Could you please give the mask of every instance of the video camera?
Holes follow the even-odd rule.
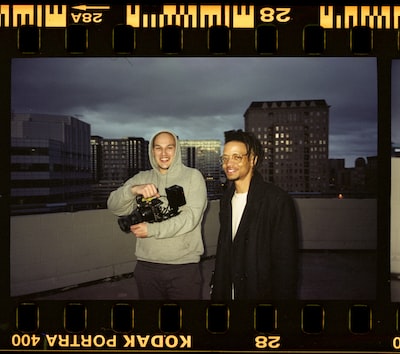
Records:
[[[179,214],[178,208],[186,204],[183,188],[177,185],[174,185],[166,189],[167,198],[168,202],[168,206],[164,208],[160,205],[164,203],[159,198],[145,199],[140,195],[136,196],[137,207],[131,214],[119,217],[118,223],[122,231],[129,233],[131,225],[134,225],[143,222],[147,222],[151,223],[164,221]]]

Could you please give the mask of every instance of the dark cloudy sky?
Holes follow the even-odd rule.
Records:
[[[157,130],[168,128],[173,130],[183,139],[218,139],[223,141],[223,131],[244,128],[243,114],[252,101],[325,99],[330,107],[330,158],[346,158],[346,166],[353,167],[355,158],[377,155],[377,75],[375,58],[224,58],[220,57],[188,58],[154,58],[28,58],[14,59],[12,63],[12,110],[16,112],[48,113],[73,115],[90,124],[92,134],[110,138],[133,136],[149,139]]]

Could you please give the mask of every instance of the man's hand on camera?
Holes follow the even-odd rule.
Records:
[[[132,233],[138,238],[145,238],[148,236],[147,223],[143,222],[131,226],[130,228]]]
[[[131,188],[132,194],[136,196],[138,195],[142,195],[145,199],[146,198],[160,197],[160,195],[157,188],[154,184],[143,184],[141,185],[136,185]]]

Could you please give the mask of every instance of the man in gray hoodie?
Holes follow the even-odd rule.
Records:
[[[202,282],[199,263],[200,257],[204,251],[201,229],[203,216],[207,205],[207,194],[205,182],[201,173],[196,169],[185,166],[182,162],[180,145],[177,137],[172,131],[160,131],[152,138],[149,147],[149,157],[152,169],[140,172],[128,180],[120,187],[111,193],[108,199],[108,209],[118,216],[128,215],[138,207],[136,198],[139,194],[145,198],[159,198],[165,206],[169,204],[166,195],[166,188],[176,185],[183,187],[186,204],[179,208],[179,214],[161,222],[141,222],[130,227],[131,232],[136,238],[136,251],[137,263],[134,274],[138,288],[140,299],[146,300],[165,299],[201,299],[201,292]]]

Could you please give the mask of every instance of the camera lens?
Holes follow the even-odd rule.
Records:
[[[124,216],[118,218],[118,223],[120,227],[120,228],[123,232],[128,233],[130,232],[130,228],[131,224],[130,217]]]

